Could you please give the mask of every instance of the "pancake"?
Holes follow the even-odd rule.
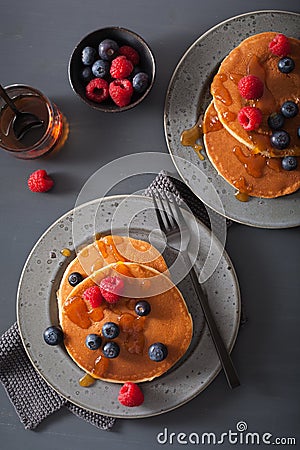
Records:
[[[258,154],[253,154],[251,150],[236,140],[222,125],[212,102],[207,109],[203,120],[204,142],[207,155],[212,164],[219,174],[230,184],[240,192],[256,197],[273,198],[285,195],[294,192],[300,188],[300,159],[298,156],[298,165],[297,169],[290,171],[284,170],[281,166],[281,159],[277,158],[271,158]]]
[[[118,261],[137,262],[153,268],[159,271],[168,273],[168,269],[163,257],[152,245],[144,241],[122,236],[113,236],[109,235],[99,239],[81,249],[77,256],[67,267],[62,278],[59,289],[57,293],[58,304],[63,303],[73,288],[68,281],[69,275],[74,272],[78,272],[85,278],[95,271],[107,265]]]
[[[270,143],[271,130],[268,125],[267,120],[271,113],[279,112],[282,104],[289,99],[300,105],[300,40],[289,38],[291,50],[289,55],[295,62],[295,69],[288,74],[281,73],[277,66],[280,58],[272,53],[268,48],[269,44],[278,33],[272,32],[265,32],[250,37],[241,42],[222,62],[217,73],[214,78],[211,87],[211,91],[215,107],[218,113],[219,118],[223,125],[231,135],[254,152],[273,157],[281,157],[287,155],[300,156],[300,145],[297,130],[300,125],[300,116],[299,112],[294,118],[286,119],[283,127],[290,135],[291,139],[289,147],[284,150],[275,150]],[[264,84],[264,94],[259,100],[246,100],[241,97],[238,87],[238,83],[241,78],[250,74],[259,77]],[[240,110],[245,106],[255,106],[262,111],[263,119],[259,129],[251,132],[245,130],[240,124],[237,117]]]
[[[59,306],[60,323],[64,333],[64,344],[69,354],[79,367],[94,378],[116,383],[148,381],[163,374],[169,369],[186,353],[192,338],[193,324],[185,302],[180,292],[170,279],[153,268],[138,264],[125,262],[121,263],[130,273],[132,277],[124,277],[125,287],[130,288],[134,285],[143,290],[143,298],[151,304],[151,311],[147,316],[139,317],[135,312],[134,308],[137,300],[132,297],[121,297],[116,304],[109,304],[104,300],[101,305],[92,310],[83,297],[85,289],[98,284],[106,277],[114,275],[119,265],[115,263],[100,269],[85,279],[73,289],[64,303]],[[103,356],[101,347],[96,350],[89,350],[85,344],[86,335],[94,333],[100,335],[103,324],[110,321],[120,326],[120,335],[112,340],[120,346],[120,355],[114,358],[107,358]],[[168,356],[161,362],[152,361],[148,355],[148,349],[150,345],[159,341],[167,346]],[[159,276],[163,293],[152,296],[148,296],[142,279],[147,279],[149,288],[151,284],[151,278]],[[80,302],[81,312],[72,315],[70,304],[76,308]],[[102,344],[108,340],[102,338]]]

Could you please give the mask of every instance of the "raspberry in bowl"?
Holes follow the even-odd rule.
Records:
[[[69,62],[69,81],[74,92],[87,104],[97,110],[105,112],[119,112],[131,109],[141,103],[149,93],[153,85],[155,77],[155,61],[152,51],[144,39],[134,32],[124,28],[115,26],[97,30],[84,37],[74,49]]]

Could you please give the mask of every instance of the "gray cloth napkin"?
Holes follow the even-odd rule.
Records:
[[[114,418],[97,414],[76,406],[64,398],[51,388],[38,373],[32,365],[27,355],[22,343],[17,324],[15,323],[0,337],[0,379],[21,421],[26,429],[34,429],[46,418],[53,413],[63,407],[65,407],[74,414],[102,430],[108,430],[112,428],[115,422]],[[152,192],[158,191],[170,191],[174,193],[179,200],[183,199],[195,215],[208,226],[211,224],[205,207],[201,201],[191,192],[187,186],[178,180],[170,177],[165,172],[161,172],[146,190],[144,195],[151,195]],[[228,221],[228,227],[232,222]]]

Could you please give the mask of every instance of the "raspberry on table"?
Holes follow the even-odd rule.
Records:
[[[269,44],[269,50],[275,55],[280,57],[284,57],[288,55],[290,52],[290,43],[288,37],[287,38],[284,34],[278,33]]]
[[[103,297],[107,302],[112,304],[117,303],[119,299],[124,287],[124,283],[122,279],[120,277],[116,276],[111,276],[113,277],[107,277],[102,280],[101,281],[99,286],[100,288],[101,293]]]
[[[53,179],[49,176],[45,170],[39,169],[31,174],[28,179],[27,183],[30,190],[30,191],[34,192],[38,192],[40,193],[49,191],[54,185],[54,183]]]
[[[239,91],[242,97],[249,100],[252,99],[257,99],[261,97],[262,97],[264,89],[264,85],[260,78],[254,75],[247,75],[240,79],[238,86]]]
[[[129,60],[131,61],[134,66],[138,65],[140,60],[140,57],[138,52],[132,47],[127,45],[124,45],[119,48],[119,54],[124,56]]]
[[[103,297],[100,290],[99,286],[95,285],[96,286],[92,286],[86,289],[83,294],[83,298],[88,301],[91,307],[92,308],[96,308],[101,305],[102,301],[103,301]]]
[[[127,106],[130,103],[133,92],[133,89],[132,84],[129,80],[125,79],[119,79],[112,81],[109,85],[109,94],[111,98],[114,102],[117,105],[121,107]]]
[[[258,128],[259,128],[260,125],[262,121],[262,113],[260,109],[255,107],[247,106],[241,109],[238,114],[238,120],[242,127],[247,131],[252,131]]]
[[[140,406],[144,401],[144,397],[143,393],[138,385],[134,383],[130,382],[126,382],[121,388],[119,392],[118,399],[119,401],[123,406],[132,407]]]
[[[123,57],[122,55],[117,57],[112,61],[110,69],[110,74],[113,78],[118,79],[127,78],[131,73],[133,69],[133,65],[131,61],[124,56]]]
[[[86,87],[86,94],[87,98],[98,103],[100,103],[107,99],[109,96],[109,89],[108,82],[105,80],[101,78],[94,78],[96,79],[91,80]]]

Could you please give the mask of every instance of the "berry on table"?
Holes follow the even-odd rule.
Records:
[[[86,87],[86,94],[87,98],[95,102],[100,103],[107,99],[109,96],[109,87],[107,81],[101,78],[96,78],[92,80],[91,80]]]
[[[52,346],[57,345],[63,342],[64,337],[63,333],[61,329],[55,326],[51,326],[47,328],[46,329],[43,334],[44,340],[47,344]]]
[[[110,75],[114,78],[118,79],[127,78],[131,73],[133,69],[133,65],[131,61],[126,58],[126,56],[118,56],[112,61],[110,69]]]
[[[298,162],[296,157],[294,156],[287,156],[283,158],[281,162],[282,164],[282,168],[285,170],[289,171],[294,170],[297,168]]]
[[[135,311],[138,316],[148,316],[151,311],[151,307],[149,303],[145,300],[140,300],[142,301],[138,301],[135,306]]]
[[[269,127],[273,130],[278,130],[282,128],[284,124],[285,119],[283,115],[283,114],[274,112],[270,115],[268,119],[268,123]]]
[[[69,275],[68,280],[69,284],[74,287],[80,283],[83,279],[83,276],[78,272],[74,272]]]
[[[247,131],[252,131],[258,128],[259,128],[260,125],[262,121],[262,113],[260,109],[255,107],[247,106],[241,109],[238,114],[238,120],[242,127]]]
[[[272,146],[277,149],[282,150],[286,149],[289,146],[290,142],[290,137],[288,133],[284,130],[279,130],[273,132],[270,139],[271,143]]]
[[[104,78],[109,74],[110,66],[109,62],[108,61],[104,61],[99,59],[94,62],[91,69],[94,76],[98,78]]]
[[[108,342],[104,345],[102,350],[105,357],[110,358],[114,358],[118,357],[119,353],[120,353],[120,349],[119,345],[115,342],[113,341],[109,341],[111,342]]]
[[[95,48],[88,46],[86,46],[82,51],[82,63],[87,66],[92,65],[96,58],[97,54]]]
[[[284,57],[280,59],[278,63],[278,67],[279,71],[286,74],[291,72],[293,71],[295,67],[295,63],[293,59],[289,57]]]
[[[246,99],[257,99],[261,97],[262,97],[264,89],[264,85],[260,78],[254,75],[247,75],[240,79],[238,86],[239,91],[242,97]]]
[[[100,58],[106,61],[112,61],[118,53],[119,47],[117,43],[113,40],[109,39],[104,39],[99,45],[98,50]]]
[[[116,276],[111,276],[113,277],[107,277],[102,280],[101,281],[99,286],[102,295],[107,302],[112,304],[117,303],[119,299],[124,287],[124,283],[122,279],[120,277]]]
[[[148,352],[149,357],[152,361],[159,362],[163,360],[167,357],[168,353],[168,349],[167,348],[163,343],[159,342],[155,343],[154,343],[149,347]]]
[[[140,59],[139,54],[133,47],[126,45],[124,45],[119,48],[119,54],[124,56],[129,60],[131,61],[134,66],[138,65]]]
[[[281,107],[281,112],[285,118],[292,118],[296,116],[298,114],[299,110],[298,106],[295,102],[288,100],[289,101],[284,102]]]
[[[100,306],[103,300],[103,299],[99,286],[95,285],[96,286],[92,286],[86,289],[83,294],[83,298],[88,301],[91,307],[92,308],[96,308]]]
[[[144,92],[147,88],[149,84],[149,75],[144,72],[138,72],[133,78],[132,84],[133,86],[134,91],[140,94]]]
[[[89,348],[91,350],[96,350],[101,347],[102,340],[100,336],[96,334],[88,334],[86,338],[85,343],[88,349]]]
[[[130,103],[133,92],[133,90],[132,83],[127,79],[118,79],[113,81],[112,81],[109,86],[109,93],[111,98],[117,106],[123,107],[128,105]]]
[[[129,407],[133,407],[140,406],[144,401],[144,397],[143,393],[137,384],[130,382],[126,382],[121,388],[119,392],[118,399],[119,402],[124,406]]]
[[[290,50],[290,43],[288,37],[287,38],[284,34],[278,33],[269,44],[269,50],[275,55],[281,57],[287,56],[289,54]]]
[[[54,183],[53,179],[49,176],[45,170],[39,169],[32,173],[29,177],[27,182],[29,190],[33,192],[37,192],[41,193],[49,191],[54,185]]]

